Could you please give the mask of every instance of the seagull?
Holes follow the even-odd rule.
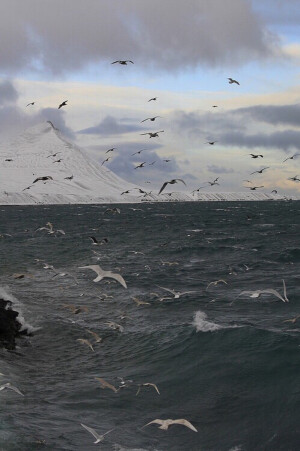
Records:
[[[115,207],[111,209],[111,208],[106,209],[103,214],[108,213],[106,212],[111,212],[115,214],[117,213],[120,214],[120,212],[121,212],[119,208]]]
[[[245,187],[248,188],[251,190],[254,190],[265,187],[263,186],[256,186],[258,187],[254,186],[256,187]]]
[[[143,168],[146,163],[147,162],[143,162],[141,163],[134,168],[134,169]]]
[[[6,383],[0,386],[0,391],[4,390],[5,388],[10,389],[14,391],[22,396],[24,396],[24,394],[16,387],[10,384],[12,383],[9,382],[7,383]]]
[[[35,103],[36,102],[33,102],[29,103],[25,106],[27,107],[31,105],[34,105]]]
[[[153,121],[155,121],[155,119],[160,117],[162,116],[156,116],[154,117],[150,117],[143,120],[140,122],[142,123],[148,120]]]
[[[109,238],[103,238],[100,242],[93,236],[88,237],[92,240],[92,244],[95,245],[100,245],[107,244],[109,240],[107,239]]]
[[[282,161],[284,162],[291,159],[291,160],[295,158],[296,156],[300,155],[299,153],[294,154],[293,156],[289,157]]]
[[[100,282],[103,278],[111,278],[115,280],[121,284],[124,288],[128,288],[125,281],[121,275],[116,273],[112,273],[111,271],[106,271],[102,269],[99,265],[89,265],[87,266],[79,267],[79,269],[90,269],[96,272],[97,273],[97,277],[92,281],[96,282]]]
[[[249,155],[253,158],[255,159],[260,157],[263,158],[263,155],[259,154],[255,154],[249,153],[251,154],[247,154]]]
[[[51,155],[48,155],[47,158],[51,157],[55,157],[62,152],[57,152]]]
[[[278,192],[278,191],[274,189],[274,190],[271,191],[271,193],[277,194]]]
[[[132,63],[133,64],[134,64],[133,61],[129,60],[118,60],[111,63],[112,64],[118,63],[122,65],[127,65],[128,62]]]
[[[132,299],[138,306],[143,305],[150,305],[150,303],[145,301],[143,301],[135,297],[132,297]]]
[[[54,230],[53,228],[53,224],[51,222],[47,222],[45,225],[49,227],[41,227],[35,230],[35,232],[43,230],[45,230],[49,233],[47,234],[51,234],[62,233],[60,234],[65,235],[65,232],[61,229]]]
[[[201,186],[203,187],[199,187],[198,189],[193,190],[191,194],[194,195],[195,192],[199,192],[201,188],[202,189],[206,187],[205,186]]]
[[[211,141],[209,142],[205,142],[205,144],[208,144],[213,145],[217,142],[219,141]]]
[[[124,331],[124,327],[115,322],[111,321],[107,321],[109,322],[103,323],[112,329],[115,330],[120,330],[118,331],[122,332]]]
[[[39,177],[34,180],[33,183],[37,183],[35,182],[39,181],[53,180],[54,179],[50,176],[41,176],[43,177]]]
[[[159,192],[158,191],[158,195],[164,190],[168,183],[169,184],[174,184],[178,182],[179,181],[181,181],[186,187],[186,182],[185,184],[184,180],[180,179],[173,179],[170,181],[164,182],[164,183],[161,188]]]
[[[100,442],[104,440],[104,436],[113,431],[113,429],[108,431],[105,433],[101,435],[100,435],[92,428],[87,426],[82,423],[80,423],[83,428],[84,428],[93,435],[96,440],[94,443],[94,444],[98,444]]]
[[[240,84],[237,80],[230,78],[228,78],[229,82],[229,84],[233,84],[234,83],[238,85],[240,85]]]
[[[53,161],[53,163],[59,163],[64,160],[61,159],[57,159],[59,160]]]
[[[166,162],[170,162],[172,160],[168,159],[163,159],[162,161]]]
[[[67,105],[68,100],[65,101],[64,101],[59,105],[58,109],[60,109],[62,107]]]
[[[137,154],[139,154],[144,151],[148,149],[143,149],[141,150],[140,150],[136,152],[133,154],[130,155],[133,156]]]
[[[141,134],[142,135],[149,135],[149,138],[152,138],[160,136],[157,134],[164,132],[164,130],[161,131],[153,132],[149,132]]]
[[[189,291],[181,292],[173,290],[159,286],[158,287],[160,288],[171,293],[172,295],[173,293],[174,299],[176,299],[180,298],[180,296],[191,293],[195,293],[195,291]]]
[[[95,343],[99,343],[103,341],[103,340],[96,332],[89,330],[86,331],[93,336],[95,340]]]
[[[300,179],[296,177],[298,177],[298,175],[295,176],[290,178],[288,178],[288,180],[299,181],[300,181]]]
[[[156,162],[156,160],[152,162],[147,165],[154,165]],[[145,183],[149,183],[151,182],[147,182]]]
[[[116,393],[118,392],[118,391],[115,386],[109,383],[102,378],[96,377],[95,379],[99,381],[101,385],[102,390],[103,389],[108,388],[110,389]]]
[[[214,181],[210,182],[212,181],[205,182],[207,183],[211,185],[211,186],[218,185],[220,184],[218,183],[217,182],[219,178],[218,176]]]
[[[89,340],[80,338],[78,339],[77,340],[77,341],[83,344],[86,344],[94,353],[94,349],[92,345]]]
[[[88,312],[88,308],[84,306],[82,306],[78,307],[72,304],[64,304],[63,307],[68,309],[74,314],[78,314],[84,312]]]
[[[63,179],[71,180],[75,177],[72,175],[70,176],[66,177]]]
[[[255,171],[249,174],[252,175],[256,173],[262,174],[263,171],[269,168],[270,167],[267,167],[263,168],[261,170]]]
[[[219,106],[217,105],[212,105],[212,108],[217,108]]]
[[[152,101],[156,101],[158,97],[152,97],[154,98],[150,98],[148,101],[148,102]]]
[[[141,383],[143,384],[138,384],[138,389],[136,395],[137,396],[140,392],[143,386],[152,386],[160,396],[160,393],[156,384],[152,383]]]
[[[206,289],[211,285],[215,286],[219,283],[222,283],[227,284],[227,282],[225,280],[221,279],[222,280],[218,280],[210,282],[207,286]]]
[[[170,425],[175,424],[179,424],[185,426],[189,428],[195,432],[199,432],[197,430],[188,420],[184,419],[178,419],[174,420],[170,419],[164,420],[160,419],[156,419],[148,423],[144,426],[142,427],[145,427],[151,424],[157,424],[161,425],[158,427],[163,430],[167,430]]]
[[[296,322],[300,317],[300,315],[299,315],[294,318],[285,320],[282,322],[291,322],[293,324],[297,323]]]
[[[257,298],[262,294],[272,294],[284,302],[289,302],[288,297],[287,299],[286,286],[284,280],[282,280],[283,284],[283,298],[279,292],[273,289],[269,289],[250,291],[242,291],[238,296],[244,295],[248,295],[252,298]]]
[[[107,162],[111,159],[111,158],[112,157],[110,157],[106,158],[102,163],[101,166],[105,165],[103,164]]]
[[[108,149],[105,153],[106,154],[110,152],[114,152],[112,151],[116,150],[116,148],[112,148]]]

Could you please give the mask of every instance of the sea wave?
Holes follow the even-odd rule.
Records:
[[[33,326],[26,321],[23,315],[22,308],[22,304],[20,300],[18,299],[10,292],[8,287],[0,286],[0,298],[1,298],[6,301],[10,301],[12,303],[12,307],[14,311],[18,312],[18,316],[17,319],[21,325],[21,327],[20,331],[25,331],[25,330],[30,334],[38,330],[39,330],[39,328]]]
[[[205,313],[200,310],[195,313],[194,317],[193,324],[196,328],[197,333],[198,332],[209,332],[221,329],[224,327],[222,326],[206,320],[207,316]]]

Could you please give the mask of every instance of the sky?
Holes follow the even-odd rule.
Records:
[[[177,178],[183,179],[188,187],[177,183],[176,190],[184,189],[191,192],[199,188],[208,192],[234,192],[249,191],[250,187],[264,186],[258,190],[289,195],[300,195],[300,182],[288,179],[300,175],[300,0],[151,0],[21,0],[2,0],[0,23],[0,139],[6,139],[39,122],[50,120],[71,141],[88,151],[90,156],[101,163],[109,156],[104,165],[128,181],[155,190],[165,181]],[[111,64],[119,60],[130,60],[127,65]],[[144,133],[162,131],[156,138]],[[66,100],[68,105],[58,109],[59,105]],[[239,82],[230,84],[229,76]],[[219,185],[210,185],[217,177]],[[135,169],[143,161],[144,167]],[[114,147],[114,152],[104,153]]]

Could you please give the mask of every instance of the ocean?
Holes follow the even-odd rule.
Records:
[[[300,315],[300,281],[299,202],[208,202],[117,205],[121,214],[107,211],[112,205],[24,206],[0,207],[0,298],[11,300],[30,336],[20,338],[14,351],[0,350],[0,385],[9,382],[18,388],[25,396],[8,389],[0,390],[0,451],[64,450],[233,451],[295,451],[299,449],[300,431],[299,321],[287,321]],[[95,264],[122,275],[127,284],[127,290],[111,278],[93,283],[96,272],[78,267]],[[156,419],[187,419],[198,432],[177,423],[162,431],[156,423],[143,426]],[[284,297],[283,280],[289,302],[284,302],[270,292],[256,297],[242,291],[275,289]],[[111,430],[100,444],[94,445],[95,437],[80,424],[95,429],[99,435]],[[38,228],[45,227],[47,222],[64,231],[51,234]],[[98,246],[92,244],[91,236],[108,239],[108,243]],[[103,388],[97,378],[101,378],[117,389]],[[103,340],[98,343],[89,331],[96,332]],[[165,288],[186,293],[176,297]],[[89,340],[93,349],[77,339]],[[16,273],[26,274],[22,279],[13,278]],[[112,329],[109,322],[115,322],[121,327]],[[132,298],[147,302],[139,306]]]

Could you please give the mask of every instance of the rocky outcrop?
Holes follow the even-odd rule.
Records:
[[[11,302],[6,300],[0,299],[0,348],[3,347],[9,350],[14,350],[16,346],[16,338],[24,335],[28,335],[28,331],[26,329],[22,329],[22,325],[17,318],[19,313],[15,311],[11,308],[12,304]]]

